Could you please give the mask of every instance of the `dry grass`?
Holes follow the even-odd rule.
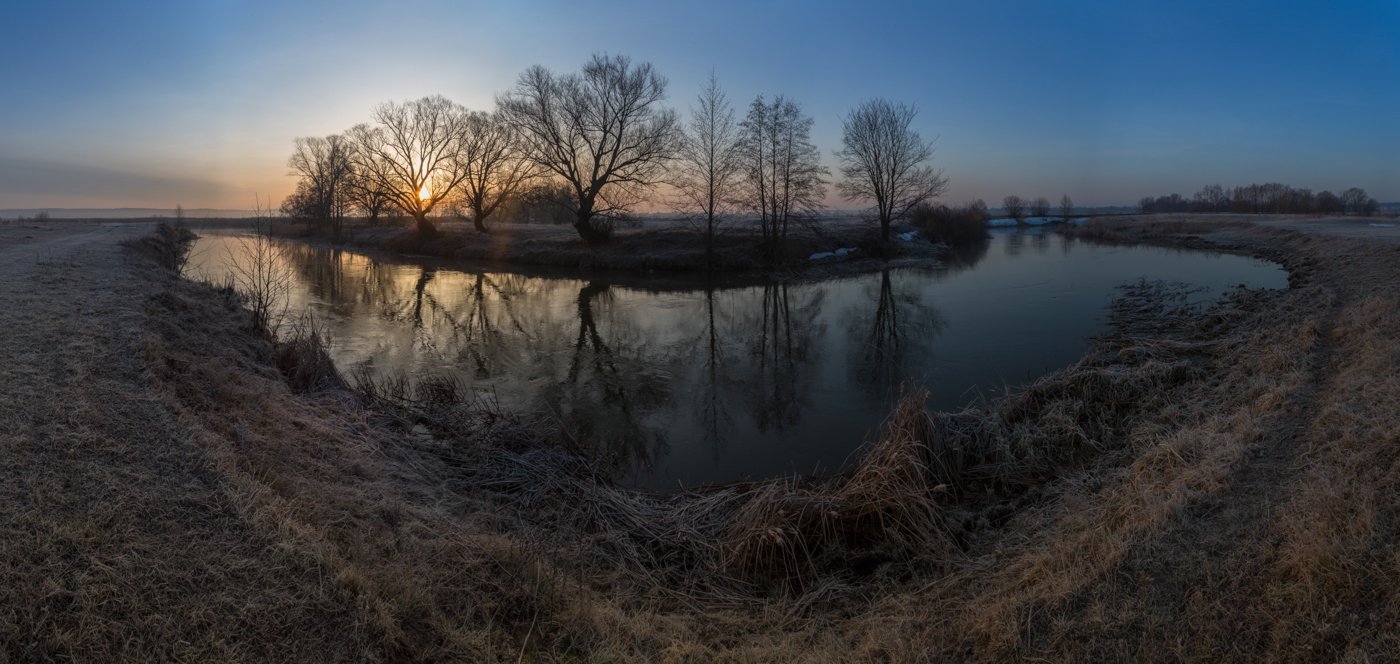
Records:
[[[22,332],[0,362],[9,399],[0,403],[1,445],[12,462],[0,489],[5,540],[3,582],[16,599],[0,610],[0,637],[10,658],[402,659],[656,661],[1381,660],[1395,651],[1400,561],[1389,544],[1400,534],[1400,465],[1395,459],[1400,357],[1400,251],[1355,240],[1308,236],[1239,223],[1150,220],[1091,224],[1081,231],[1114,240],[1214,246],[1276,258],[1293,270],[1288,292],[1241,291],[1202,311],[1152,284],[1130,287],[1114,314],[1119,331],[1074,366],[960,413],[927,413],[919,390],[911,390],[848,474],[816,482],[775,481],[665,496],[626,491],[603,482],[572,452],[567,433],[463,399],[450,381],[419,388],[392,382],[341,390],[313,328],[281,345],[258,336],[233,295],[102,260],[36,272],[117,322],[58,339],[55,328],[12,320]],[[80,315],[22,288],[6,288],[7,311],[74,323]],[[113,272],[124,276],[120,293],[101,287]]]

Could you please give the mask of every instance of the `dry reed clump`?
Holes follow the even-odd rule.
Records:
[[[272,362],[284,377],[289,387],[298,392],[309,392],[342,389],[348,385],[328,354],[329,343],[328,332],[315,321],[314,317],[308,314],[296,323],[274,343]]]
[[[786,580],[809,580],[823,570],[848,565],[853,557],[875,550],[885,559],[938,556],[949,551],[953,545],[945,528],[939,499],[947,490],[951,470],[936,450],[935,427],[926,409],[927,390],[919,389],[906,393],[885,425],[879,439],[867,449],[852,473],[816,490],[805,490],[791,482],[770,482],[756,486],[732,516],[720,539],[719,553],[723,567],[744,577],[774,577]]]

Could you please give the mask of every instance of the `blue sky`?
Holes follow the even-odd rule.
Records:
[[[250,207],[255,193],[279,199],[293,188],[284,163],[294,136],[331,134],[366,118],[375,103],[439,93],[482,110],[530,64],[573,71],[593,52],[623,53],[652,63],[670,79],[670,104],[685,111],[712,68],[738,108],[760,93],[789,95],[815,118],[815,140],[827,155],[839,147],[840,116],[861,100],[880,95],[919,106],[919,130],[938,139],[936,161],[951,179],[950,200],[1069,194],[1083,204],[1126,204],[1148,194],[1194,191],[1204,184],[1278,181],[1321,190],[1361,186],[1383,201],[1400,200],[1400,2],[1009,2],[540,2],[269,2],[234,0],[123,3],[50,1],[9,3],[1,10],[0,207]]]

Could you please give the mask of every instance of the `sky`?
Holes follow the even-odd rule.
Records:
[[[712,70],[738,110],[760,93],[793,97],[815,121],[813,137],[834,170],[842,116],[858,102],[879,96],[915,105],[920,134],[936,140],[935,163],[952,181],[946,201],[1070,195],[1080,205],[1129,204],[1148,194],[1192,193],[1204,185],[1274,181],[1321,190],[1360,186],[1382,201],[1400,201],[1400,1],[1316,2],[1202,2],[1197,0],[865,2],[572,2],[159,0],[132,2],[48,0],[4,3],[0,23],[0,208],[121,207],[252,208],[255,195],[278,202],[294,188],[285,163],[295,137],[332,134],[367,119],[376,103],[442,94],[473,109],[488,110],[530,65],[575,72],[593,53],[623,54],[652,64],[669,79],[668,104],[686,113]]]

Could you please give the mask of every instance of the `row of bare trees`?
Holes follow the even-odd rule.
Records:
[[[1278,183],[1264,183],[1226,189],[1219,185],[1208,185],[1189,198],[1174,194],[1140,199],[1139,207],[1142,213],[1218,213],[1229,212],[1247,214],[1346,214],[1370,216],[1378,211],[1379,203],[1361,188],[1352,187],[1338,195],[1326,190],[1315,194],[1309,188],[1296,188]]]
[[[457,208],[484,232],[486,220],[501,209],[550,203],[563,209],[584,242],[606,241],[614,224],[649,199],[659,185],[669,185],[677,198],[671,204],[702,222],[708,251],[713,252],[716,227],[740,215],[756,218],[768,255],[776,257],[794,223],[812,218],[822,207],[829,175],[810,136],[814,121],[790,98],[758,96],[740,121],[713,75],[700,93],[687,123],[665,105],[667,82],[649,63],[635,64],[625,56],[596,55],[578,72],[560,74],[538,65],[523,72],[513,89],[499,96],[492,112],[470,111],[440,96],[377,106],[370,121],[335,136],[297,139],[289,165],[299,184],[283,209],[338,237],[346,215],[355,210],[372,220],[391,212],[411,217],[421,235],[435,234],[434,213]],[[843,178],[837,188],[849,200],[870,202],[886,241],[891,224],[944,191],[948,180],[930,166],[934,148],[913,127],[915,108],[877,98],[861,104],[843,119],[843,148],[836,153]]]
[[[1048,198],[1041,197],[1028,201],[1016,195],[1010,195],[1003,198],[1002,205],[1005,215],[1020,222],[1027,217],[1047,217],[1051,215],[1051,204]],[[1062,219],[1067,220],[1073,215],[1074,205],[1071,198],[1066,194],[1061,197],[1056,211]]]

